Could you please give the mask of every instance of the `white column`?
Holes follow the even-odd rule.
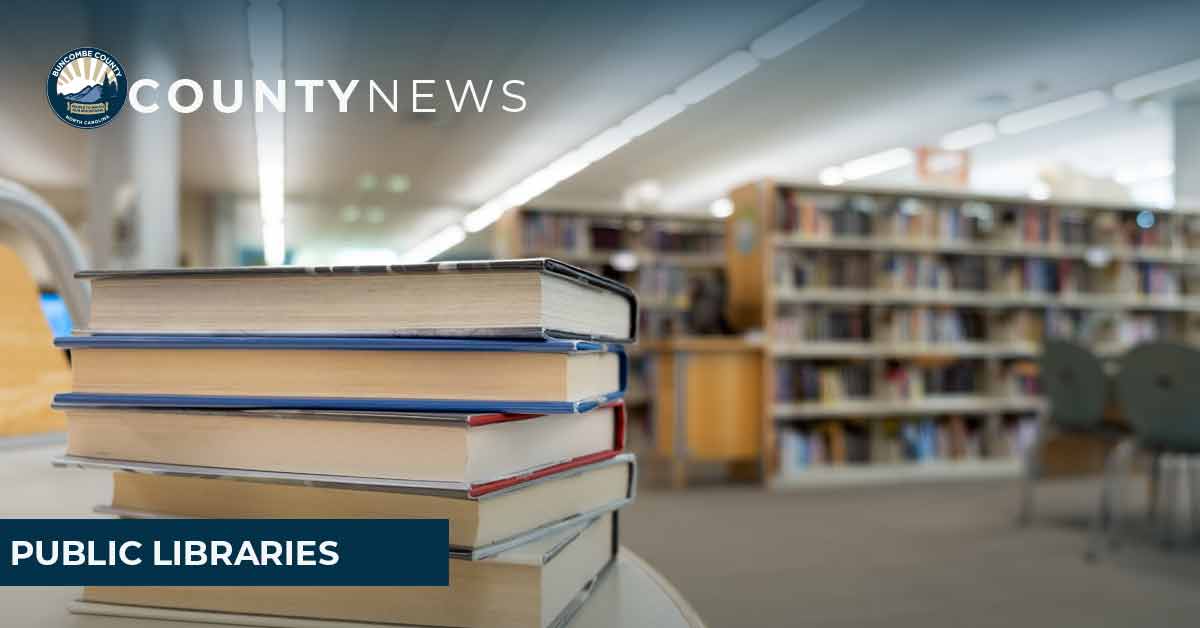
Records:
[[[166,105],[166,89],[177,76],[170,33],[176,26],[176,9],[168,3],[146,2],[118,6],[95,15],[92,25],[98,40],[111,41],[109,50],[124,64],[130,83],[143,76],[160,82],[159,110],[151,114],[137,113],[128,102],[115,120],[104,128],[90,131],[90,181],[87,238],[91,255],[91,265],[96,268],[171,267],[178,265],[180,253],[180,117]]]
[[[120,260],[116,259],[115,242],[116,222],[119,211],[123,186],[128,191],[129,174],[127,145],[128,133],[116,122],[89,132],[89,167],[88,208],[85,232],[86,246],[88,250],[90,268],[104,269],[121,267]]]
[[[1173,103],[1173,144],[1175,205],[1179,207],[1192,208],[1200,207],[1200,100],[1193,99]]]
[[[160,84],[160,108],[150,115],[129,111],[130,148],[131,173],[137,196],[136,213],[132,222],[136,232],[136,251],[131,261],[139,268],[178,266],[180,251],[180,116],[166,105],[166,88],[177,77],[174,65],[168,52],[159,46],[138,46],[142,50],[138,55],[138,74],[155,78]]]

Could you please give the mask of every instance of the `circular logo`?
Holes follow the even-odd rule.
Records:
[[[61,56],[49,72],[46,89],[48,103],[60,120],[74,127],[82,129],[98,128],[112,121],[124,106],[127,96],[127,79],[123,68],[114,56],[98,48],[82,47],[70,51]]]

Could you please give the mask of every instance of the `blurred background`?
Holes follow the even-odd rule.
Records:
[[[1082,4],[1014,1],[502,2],[29,2],[6,1],[0,64],[0,183],[25,187],[54,207],[94,268],[259,265],[359,265],[548,255],[617,278],[638,291],[642,311],[628,397],[636,423],[630,443],[643,457],[643,492],[625,521],[625,541],[670,579],[711,625],[1192,625],[1200,604],[1200,563],[1191,540],[1200,527],[1200,445],[1185,368],[1156,389],[1116,394],[1125,352],[1152,340],[1190,347],[1200,334],[1200,3],[1098,0]],[[160,82],[141,97],[161,105],[153,114],[126,108],[111,125],[83,132],[60,122],[46,104],[45,76],[62,53],[87,44],[112,52],[130,76]],[[0,240],[38,288],[42,314],[15,313],[3,332],[12,346],[40,345],[72,328],[54,264],[37,233],[0,219]],[[205,101],[192,113],[172,112],[165,93],[181,77],[198,83]],[[345,113],[329,87],[315,89],[311,112],[296,80],[361,81]],[[288,80],[286,113],[255,109],[254,81]],[[244,82],[243,107],[225,114],[214,106],[213,80]],[[489,106],[455,111],[455,93],[467,81],[494,86]],[[1173,400],[1167,436],[1142,431],[1167,414],[1139,412],[1138,396]],[[0,424],[0,434],[16,437],[58,429],[50,416]],[[1120,548],[1088,538],[1088,526],[1122,521]],[[1,387],[59,387],[63,380],[13,375]],[[517,80],[524,110],[504,111],[500,88]],[[410,81],[429,79],[432,96],[413,112]],[[1101,482],[1106,459],[1129,473]],[[1099,496],[1125,488],[1116,513]],[[398,81],[398,112],[382,106]]]

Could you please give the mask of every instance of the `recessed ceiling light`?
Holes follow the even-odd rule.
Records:
[[[411,186],[410,178],[406,175],[400,174],[393,174],[388,179],[388,183],[387,184],[389,191],[395,194],[401,194],[409,190]]]
[[[726,197],[725,197],[714,200],[709,207],[711,215],[718,218],[725,218],[731,216],[734,210],[734,206],[731,200]]]
[[[836,167],[828,167],[821,170],[818,175],[818,179],[821,184],[829,186],[835,186],[840,185],[845,182],[845,178],[842,173],[841,168],[834,166]]]
[[[360,209],[356,206],[352,205],[347,205],[340,209],[340,217],[343,222],[350,223],[356,222],[360,219],[362,214]]]
[[[365,210],[364,214],[366,222],[373,224],[380,224],[384,222],[386,215],[384,209],[380,207],[370,207]]]
[[[634,270],[638,267],[639,263],[638,257],[633,251],[627,250],[621,250],[614,253],[610,256],[609,263],[615,270],[622,272],[630,272]]]
[[[363,191],[372,191],[377,188],[379,181],[377,176],[371,173],[364,173],[358,177],[358,181],[357,181],[359,189]]]
[[[1049,185],[1043,181],[1038,180],[1031,185],[1028,191],[1028,196],[1035,200],[1046,200],[1050,198],[1051,194],[1051,189]]]
[[[644,209],[657,207],[663,191],[661,183],[654,179],[643,179],[629,186],[623,194],[623,204],[626,209]]]

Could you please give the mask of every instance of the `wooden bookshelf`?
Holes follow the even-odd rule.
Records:
[[[612,208],[582,207],[521,207],[506,213],[494,231],[493,250],[496,257],[551,257],[592,270],[623,282],[637,292],[640,306],[639,343],[658,341],[687,333],[686,316],[690,306],[689,288],[692,279],[701,275],[723,273],[725,268],[724,227],[721,220],[705,214],[635,211]],[[631,363],[629,387],[625,398],[635,413],[644,415],[653,399],[648,355],[637,344],[628,348]]]
[[[1077,337],[1085,328],[1099,354],[1113,357],[1141,340],[1153,338],[1200,340],[1200,212],[1105,204],[1066,203],[926,190],[831,187],[761,181],[731,191],[735,212],[726,222],[730,317],[741,330],[764,330],[764,470],[770,486],[777,489],[1003,476],[1018,474],[1020,453],[1032,438],[1045,405],[1039,395],[1036,361],[1042,339],[1054,335]]]

